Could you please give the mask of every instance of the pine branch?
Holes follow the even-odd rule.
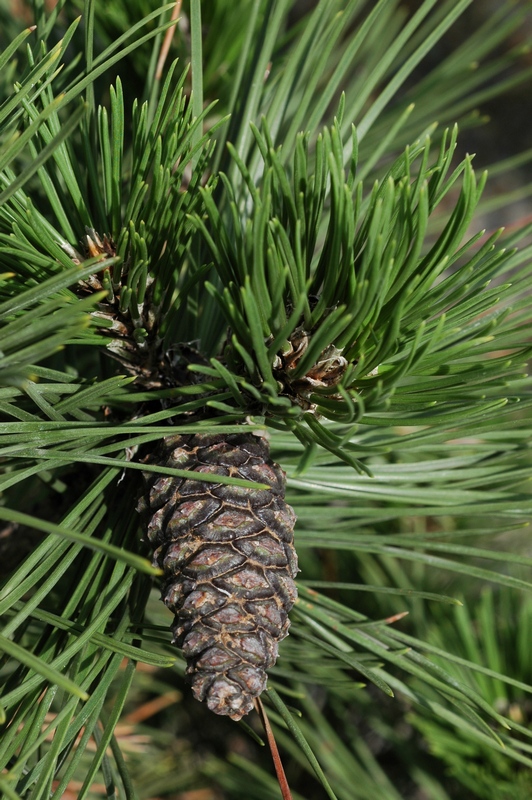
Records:
[[[456,118],[473,125],[475,105],[528,79],[527,68],[506,76],[520,53],[491,55],[521,24],[526,8],[505,6],[450,55],[419,78],[415,72],[469,3],[426,1],[406,20],[396,3],[322,2],[295,27],[289,18],[293,2],[253,3],[244,25],[238,4],[221,1],[201,7],[188,38],[184,15],[173,45],[193,65],[192,76],[173,60],[162,83],[155,73],[162,37],[172,25],[172,3],[142,19],[137,6],[84,4],[83,36],[70,3],[49,13],[36,7],[39,44],[20,56],[33,31],[17,32],[2,54],[0,122],[0,347],[2,351],[0,445],[4,471],[6,537],[22,545],[30,526],[43,533],[13,573],[2,577],[5,661],[3,703],[9,723],[0,742],[6,796],[59,797],[81,776],[83,798],[99,773],[127,797],[132,783],[113,732],[133,681],[133,662],[172,667],[172,678],[182,681],[185,665],[170,648],[160,610],[143,619],[151,586],[134,508],[140,470],[190,480],[187,470],[139,462],[151,444],[168,435],[270,432],[272,452],[288,474],[288,499],[297,512],[296,542],[304,574],[291,633],[271,674],[270,715],[277,738],[298,769],[316,775],[330,797],[373,797],[398,798],[394,784],[346,717],[345,708],[371,708],[373,730],[383,730],[387,698],[417,709],[415,725],[440,747],[450,729],[481,753],[504,753],[529,767],[527,728],[494,702],[493,684],[531,692],[525,670],[517,680],[496,655],[486,668],[465,622],[457,644],[439,613],[439,639],[423,620],[428,603],[451,614],[457,580],[491,582],[507,592],[531,588],[519,530],[531,511],[528,491],[530,249],[504,249],[526,235],[526,228],[508,238],[471,232],[486,176],[476,177],[470,156],[456,163]],[[248,796],[250,772],[264,797],[274,796],[270,777],[242,758],[231,772],[224,763],[215,779],[236,796]],[[252,483],[215,473],[203,481],[249,490]],[[484,645],[493,657],[498,645],[487,638],[489,610],[482,609]],[[427,771],[412,769],[412,782],[428,792]],[[467,767],[447,749],[446,758],[467,782]],[[304,717],[296,721],[283,698],[298,705]],[[310,697],[326,697],[326,711]]]

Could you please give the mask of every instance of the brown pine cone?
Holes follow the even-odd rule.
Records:
[[[285,473],[270,460],[267,439],[249,433],[208,435],[177,435],[163,439],[156,453],[146,458],[145,462],[198,472],[231,476],[268,485],[269,489],[252,489],[144,473],[146,492],[137,509],[148,517],[147,535],[154,549],[154,564],[164,570],[162,600],[175,613],[174,642],[181,647],[188,664],[187,671],[196,700],[206,701],[210,710],[238,720],[253,708],[253,701],[266,688],[266,671],[277,659],[279,641],[288,635],[288,614],[298,596],[293,578],[297,572],[297,558],[293,545],[294,511],[285,501]]]

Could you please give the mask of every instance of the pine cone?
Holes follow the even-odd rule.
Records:
[[[210,710],[238,720],[252,709],[254,700],[266,687],[266,670],[276,662],[279,641],[287,636],[289,625],[288,614],[298,596],[293,578],[297,572],[297,559],[293,544],[294,511],[285,501],[285,473],[269,459],[269,447],[265,438],[244,433],[228,435],[179,435],[165,438],[155,454],[144,461],[196,472],[231,476],[269,485],[270,489],[253,489],[145,473],[146,494],[137,508],[148,516],[147,535],[154,549],[154,564],[164,570],[162,600],[175,614],[174,641],[183,651],[194,696],[201,701],[205,700]]]

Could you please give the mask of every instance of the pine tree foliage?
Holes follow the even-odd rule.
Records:
[[[180,682],[185,669],[159,616],[144,617],[155,573],[141,542],[136,504],[143,473],[187,480],[187,470],[140,460],[166,435],[269,433],[272,456],[287,473],[287,500],[297,513],[295,540],[302,571],[290,629],[264,695],[277,736],[297,775],[309,773],[329,798],[400,798],[416,788],[435,798],[447,796],[426,770],[406,760],[404,788],[397,787],[344,710],[362,708],[384,739],[395,736],[370,708],[415,708],[415,723],[466,787],[474,785],[471,775],[445,742],[449,735],[462,737],[469,747],[530,768],[530,730],[497,701],[493,686],[532,692],[526,671],[516,680],[488,644],[489,668],[463,624],[464,652],[447,627],[463,585],[491,582],[507,598],[532,587],[521,531],[530,514],[530,334],[530,249],[525,228],[511,235],[475,231],[485,181],[470,156],[457,158],[457,127],[479,124],[478,105],[530,79],[530,68],[514,68],[521,51],[502,46],[529,12],[527,4],[506,4],[446,58],[424,71],[425,61],[471,0],[426,0],[410,15],[395,1],[322,0],[295,23],[293,0],[250,1],[247,16],[230,0],[184,4],[172,65],[160,77],[157,62],[175,3],[148,11],[136,3],[64,2],[48,12],[39,3],[32,9],[36,28],[23,28],[2,9],[0,69],[0,431],[3,538],[22,550],[32,530],[40,533],[16,568],[2,571],[0,791],[10,798],[63,797],[72,781],[80,781],[79,798],[88,797],[103,778],[108,796],[149,797],[154,783],[137,793],[115,732],[139,664],[167,669]],[[232,764],[209,761],[204,771],[232,797],[248,797],[250,773],[259,797],[277,797],[272,776],[240,756]],[[160,794],[198,786],[197,773],[174,785],[161,764]],[[204,480],[234,486],[235,480],[218,475]],[[426,622],[436,606],[437,632]]]

